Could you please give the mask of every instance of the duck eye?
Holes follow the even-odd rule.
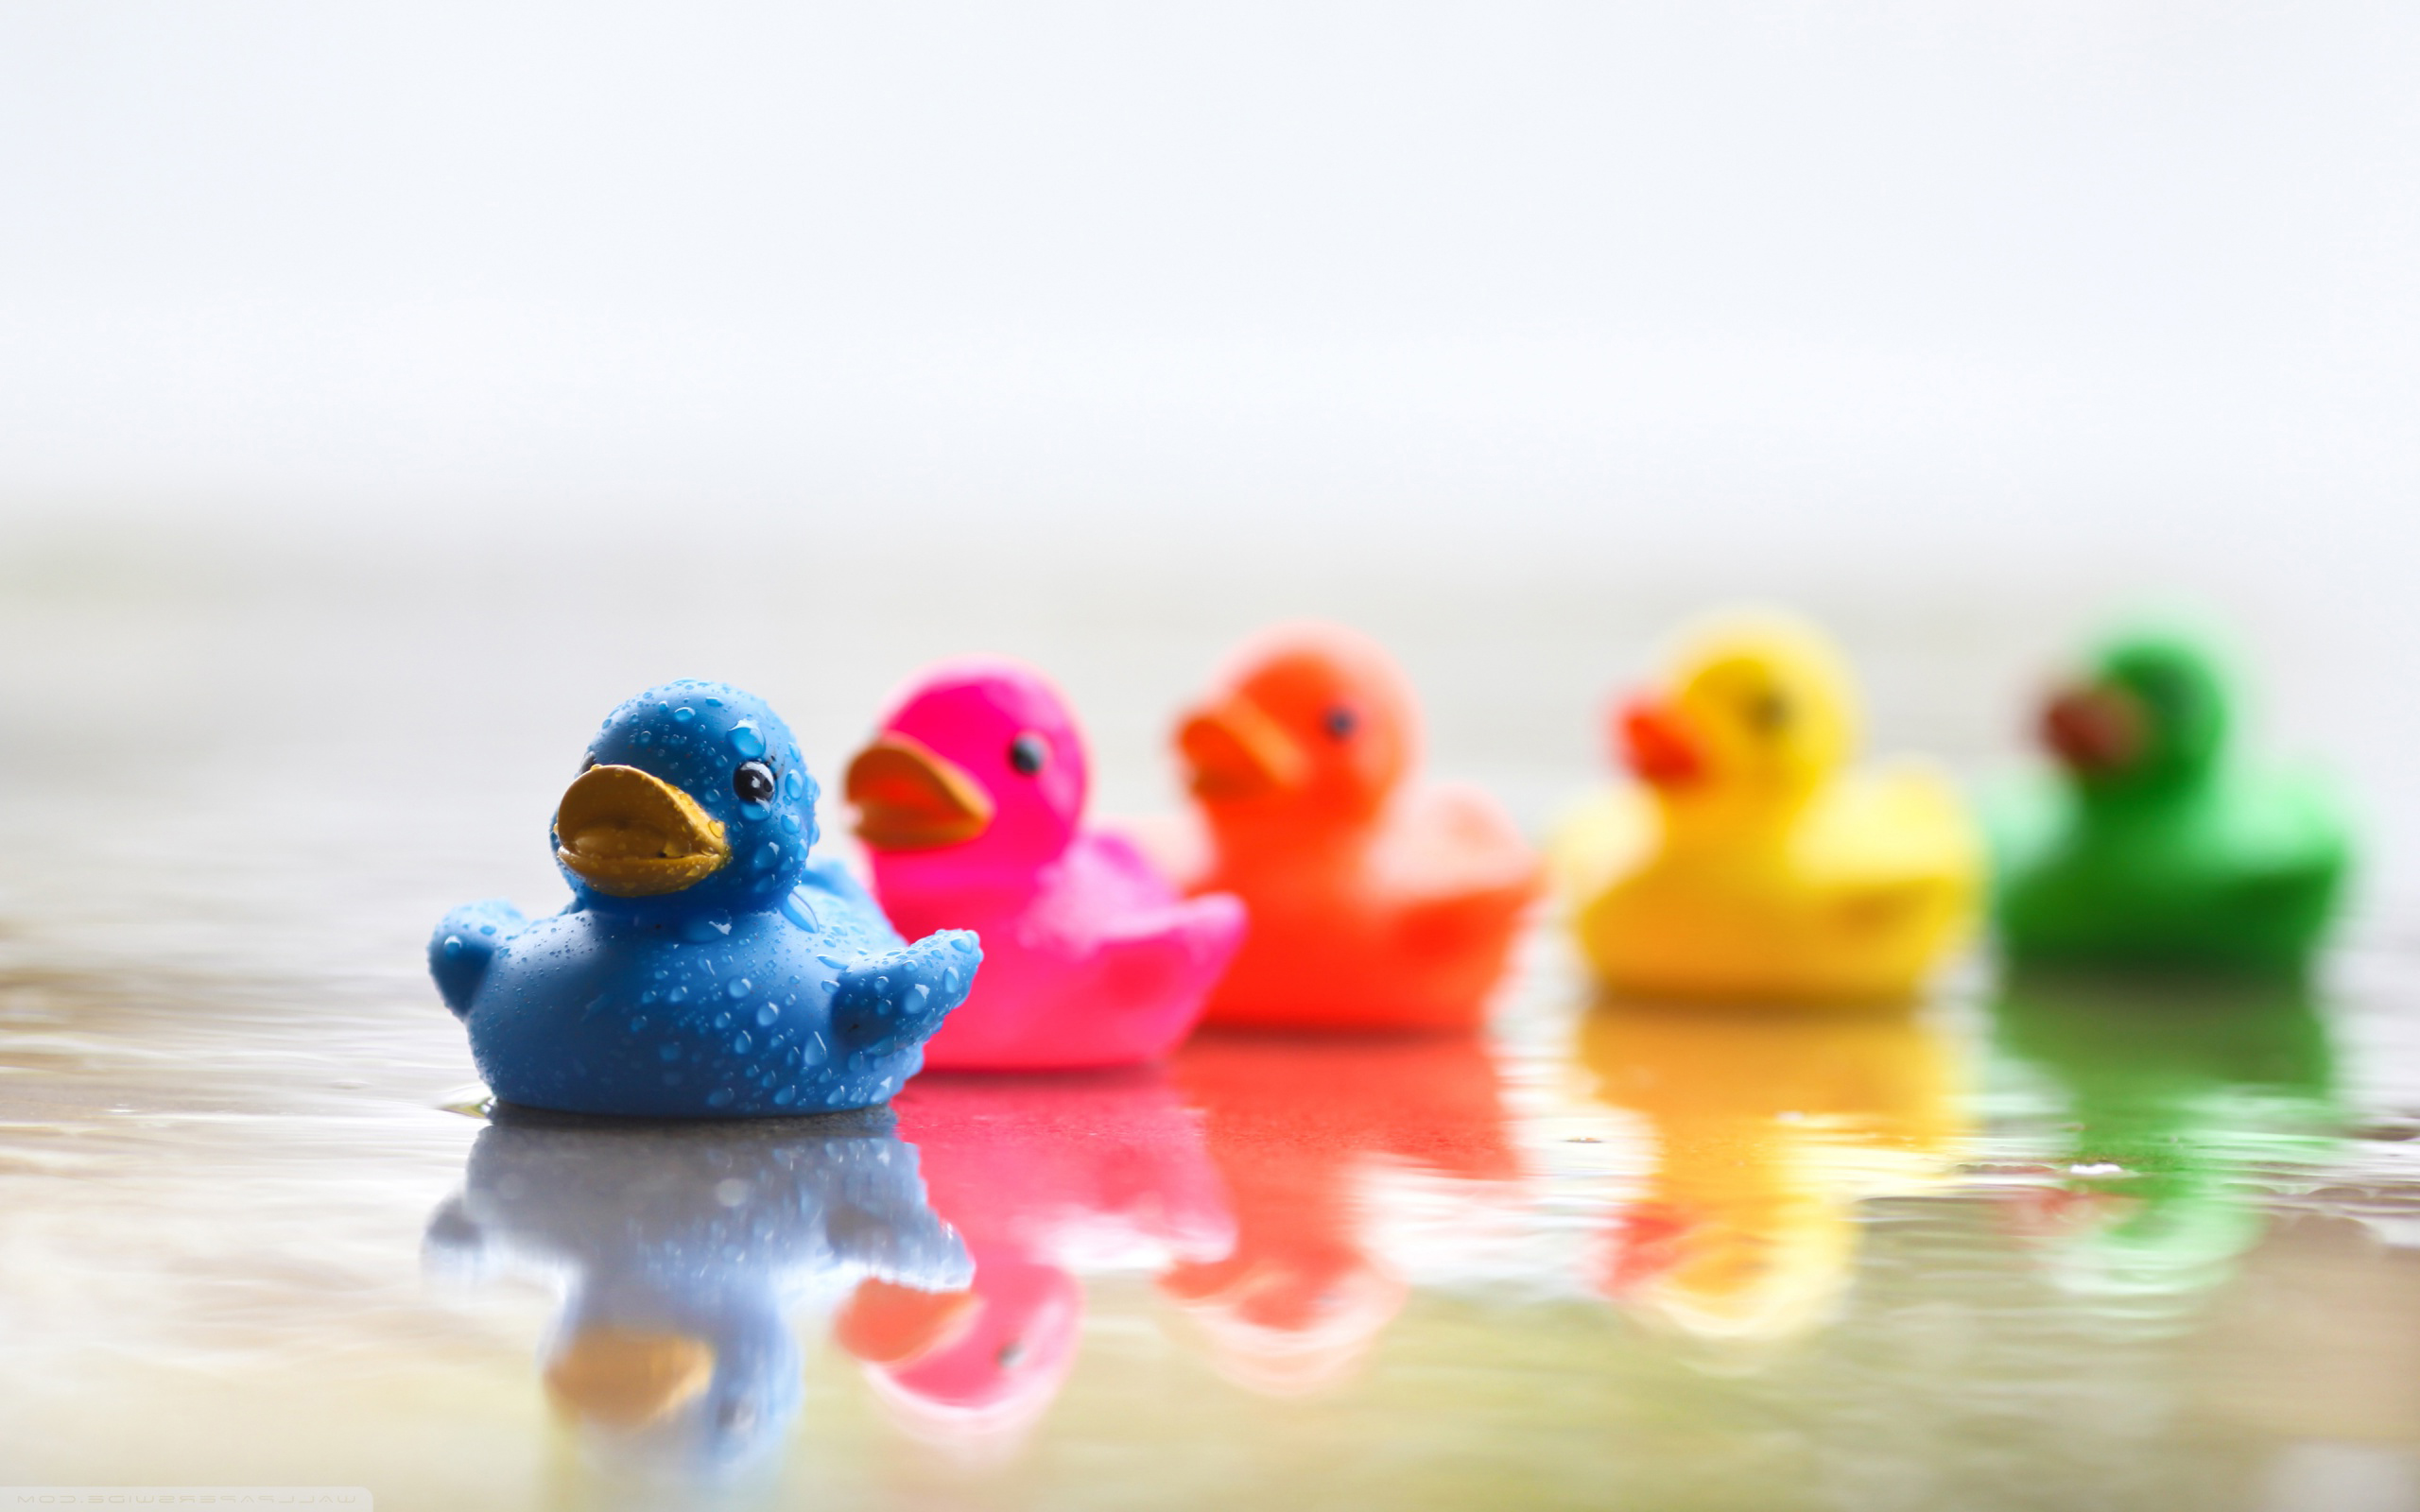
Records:
[[[1031,730],[1017,735],[1011,744],[1008,753],[1008,762],[1012,770],[1021,776],[1031,777],[1039,773],[1046,764],[1049,748],[1043,737]]]
[[[1792,716],[1791,705],[1787,697],[1778,693],[1768,691],[1754,696],[1747,704],[1746,716],[1751,728],[1760,734],[1772,735],[1789,724]]]
[[[1342,705],[1329,706],[1322,716],[1322,728],[1330,739],[1340,742],[1347,740],[1357,732],[1359,717],[1352,708]]]
[[[771,767],[762,761],[749,761],[738,766],[734,773],[733,786],[735,796],[744,803],[757,805],[769,803],[776,790],[776,783]]]

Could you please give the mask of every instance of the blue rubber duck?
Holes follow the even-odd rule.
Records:
[[[716,1118],[824,1112],[880,1105],[922,1066],[922,1046],[967,994],[981,958],[974,934],[946,929],[908,946],[861,885],[834,862],[812,860],[817,790],[788,729],[761,699],[722,683],[683,679],[627,700],[606,718],[555,815],[552,841],[574,901],[559,914],[532,921],[500,900],[456,908],[436,928],[429,948],[430,970],[448,1006],[467,1023],[474,1057],[491,1091],[506,1103],[587,1114]]]

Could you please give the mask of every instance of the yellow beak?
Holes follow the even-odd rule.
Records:
[[[982,833],[994,818],[994,805],[988,793],[966,771],[912,737],[895,731],[882,735],[853,759],[845,778],[845,796],[858,810],[856,834],[870,846],[884,851],[932,849],[963,842]]]
[[[555,821],[559,860],[593,888],[614,897],[643,897],[680,891],[704,879],[729,862],[731,851],[723,825],[707,815],[688,794],[636,767],[599,765],[579,775],[562,798]]]
[[[544,1379],[548,1396],[561,1410],[610,1428],[633,1429],[666,1418],[706,1391],[712,1381],[717,1352],[706,1341],[680,1333],[601,1326],[583,1330],[545,1369]]]

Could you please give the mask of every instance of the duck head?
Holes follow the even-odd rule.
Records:
[[[2220,761],[2228,731],[2226,682],[2209,648],[2176,631],[2148,631],[2118,638],[2099,652],[2085,674],[2055,691],[2043,705],[2039,727],[2042,741],[2087,794],[2173,792],[2197,785]]]
[[[683,679],[652,689],[615,708],[595,736],[554,816],[553,836],[559,865],[582,903],[641,913],[769,905],[797,884],[817,835],[814,809],[818,792],[786,725],[760,699],[726,684]]]
[[[1854,685],[1844,662],[1826,637],[1806,623],[1775,613],[1738,614],[1703,628],[1685,644],[1667,683],[1631,697],[1614,710],[1612,734],[1617,754],[1643,782],[1674,801],[1789,801],[1808,794],[1848,760],[1857,745],[1858,718]]]
[[[1419,737],[1417,706],[1409,683],[1391,656],[1371,638],[1336,626],[1305,625],[1283,627],[1244,647],[1211,695],[1182,719],[1176,741],[1190,788],[1215,825],[1269,819],[1290,823],[1358,824],[1374,817],[1415,763]]]
[[[881,722],[876,738],[852,760],[845,779],[845,794],[856,811],[856,834],[881,860],[893,864],[924,856],[954,868],[1025,873],[1060,856],[1077,833],[1089,785],[1085,747],[1064,699],[1038,671],[1008,661],[969,659],[931,669]]]

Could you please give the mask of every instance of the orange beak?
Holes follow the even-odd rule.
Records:
[[[868,845],[882,851],[935,849],[973,839],[988,829],[995,809],[990,796],[965,770],[911,737],[892,730],[880,736],[852,761],[845,776],[845,797],[859,811],[856,833]]]
[[[1703,775],[1705,764],[1701,745],[1675,709],[1653,696],[1641,696],[1623,706],[1616,718],[1624,759],[1640,780],[1655,787],[1673,787],[1687,784]]]
[[[2083,776],[2107,775],[2126,769],[2139,756],[2144,743],[2146,719],[2138,700],[2119,688],[2085,685],[2057,692],[2045,707],[2040,723],[2043,741],[2066,765]]]
[[[923,1292],[873,1278],[863,1280],[834,1318],[833,1332],[836,1342],[854,1358],[870,1365],[897,1368],[947,1348],[968,1334],[983,1309],[983,1300],[971,1290],[938,1293]]]
[[[1185,719],[1178,731],[1177,744],[1187,767],[1191,791],[1206,801],[1240,799],[1300,785],[1308,776],[1309,759],[1295,741],[1264,710],[1248,698],[1237,696]]]

